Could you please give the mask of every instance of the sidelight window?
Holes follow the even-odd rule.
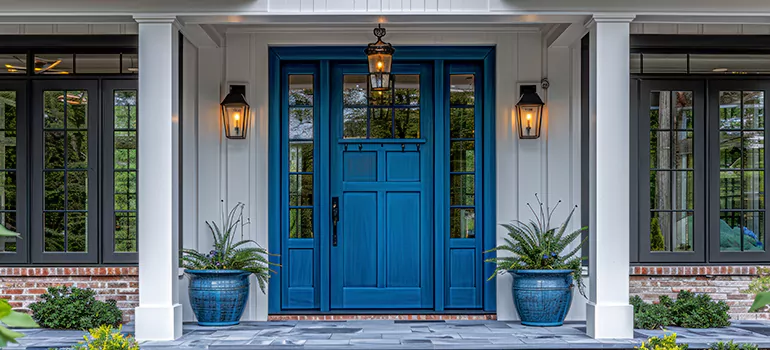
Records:
[[[314,150],[314,75],[289,75],[288,107],[289,121],[288,129],[289,151],[289,238],[313,238],[313,210],[314,198],[313,194]]]

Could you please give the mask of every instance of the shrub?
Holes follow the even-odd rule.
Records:
[[[712,350],[758,350],[758,346],[754,344],[736,344],[732,340],[726,343],[721,341],[716,343],[712,344],[710,348]]]
[[[31,304],[30,308],[33,314],[33,318],[43,327],[55,329],[70,329],[85,330],[99,327],[103,325],[118,326],[122,320],[122,312],[118,309],[114,300],[104,302],[94,299],[95,292],[91,289],[84,289],[73,287],[60,286],[48,288],[46,293],[40,295],[41,301]]]
[[[676,333],[670,333],[672,334],[666,335],[662,338],[656,337],[652,337],[647,340],[634,349],[643,350],[686,350],[690,347],[686,344],[676,344]]]
[[[90,330],[89,331],[89,335],[84,337],[85,340],[74,346],[73,350],[100,350],[104,349],[113,350],[139,350],[139,345],[133,337],[122,334],[120,326],[116,329],[108,325],[104,325]]]
[[[634,328],[651,329],[658,329],[669,326],[677,326],[689,328],[714,328],[730,326],[728,310],[729,306],[723,301],[715,302],[707,294],[694,294],[688,291],[680,291],[675,301],[667,296],[660,296],[657,304],[646,303],[637,296],[631,298],[630,303],[634,308]]]
[[[759,277],[751,281],[747,290],[741,291],[744,293],[755,294],[755,298],[752,306],[750,307],[749,312],[755,312],[765,308],[770,302],[770,269],[761,267],[758,270]]]

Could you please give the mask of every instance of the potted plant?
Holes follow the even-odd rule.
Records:
[[[585,297],[582,275],[582,259],[579,255],[584,240],[570,251],[565,253],[568,246],[579,237],[586,227],[567,233],[567,229],[576,207],[571,210],[564,223],[560,227],[552,228],[550,222],[553,214],[559,204],[552,209],[545,207],[535,193],[539,206],[539,212],[535,211],[528,202],[527,205],[536,218],[527,224],[517,220],[510,224],[502,224],[508,231],[506,243],[486,252],[507,252],[511,255],[491,257],[485,261],[497,265],[495,272],[490,279],[499,274],[509,273],[513,275],[513,294],[514,304],[520,317],[522,324],[534,326],[561,326],[571,305],[574,284]]]
[[[249,292],[249,275],[254,274],[261,290],[264,291],[271,272],[270,263],[267,258],[268,253],[253,240],[243,240],[243,227],[249,223],[243,221],[243,203],[238,203],[228,214],[223,213],[221,227],[215,223],[206,222],[214,238],[213,249],[206,254],[190,249],[183,249],[181,259],[186,275],[191,279],[188,290],[191,306],[200,325],[209,326],[237,325],[243,313]],[[240,228],[241,240],[235,241],[236,232]]]

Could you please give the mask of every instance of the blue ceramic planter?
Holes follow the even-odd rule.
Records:
[[[190,282],[188,290],[190,302],[199,324],[203,326],[225,326],[238,324],[245,308],[249,292],[249,279],[250,273],[242,270],[184,270],[190,278]]]
[[[513,275],[513,295],[514,303],[520,317],[522,324],[532,326],[561,326],[571,306],[573,281],[572,270],[513,270],[508,272]]]

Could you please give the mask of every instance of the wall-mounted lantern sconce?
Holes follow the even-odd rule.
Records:
[[[383,42],[382,39],[386,34],[386,29],[379,26],[372,31],[378,40],[374,43],[370,43],[365,50],[367,56],[369,69],[369,82],[371,91],[387,91],[391,88],[391,78],[392,56],[395,50],[391,44]]]
[[[223,125],[225,130],[226,137],[232,139],[245,139],[249,125],[249,111],[250,107],[245,98],[245,85],[231,85],[229,92],[221,103]]]
[[[536,139],[540,137],[543,111],[545,104],[538,94],[536,85],[520,85],[520,98],[516,105],[518,120],[518,126],[520,139]],[[548,82],[544,78],[542,85],[543,89],[548,89]]]

